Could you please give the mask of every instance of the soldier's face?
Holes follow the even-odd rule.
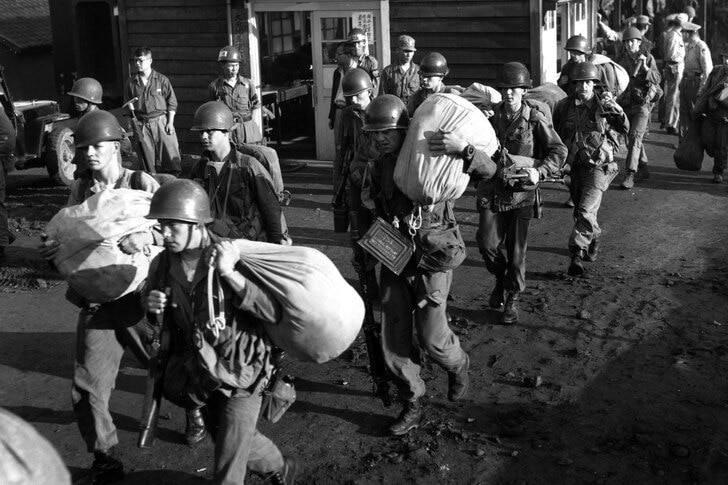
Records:
[[[586,55],[583,53],[578,51],[570,50],[568,51],[570,63],[571,62],[585,62],[586,60]]]
[[[80,113],[84,113],[87,109],[89,107],[89,103],[86,101],[78,97],[74,97],[74,106],[76,110]]]
[[[357,56],[361,56],[365,51],[366,44],[366,40],[362,40],[355,43]]]
[[[578,99],[583,102],[588,100],[592,98],[594,94],[594,80],[582,80],[575,82],[575,92]]]
[[[225,78],[230,79],[237,77],[239,70],[239,62],[228,62],[223,62],[223,73]]]
[[[118,157],[119,147],[119,142],[113,141],[101,141],[93,145],[90,145],[84,149],[84,154],[88,168],[93,171],[100,171],[114,163],[119,163]]]
[[[172,252],[179,253],[187,249],[195,249],[200,247],[202,239],[201,226],[198,224],[168,219],[159,220],[165,247]]]
[[[627,51],[631,54],[636,54],[640,49],[641,44],[641,40],[637,39],[630,39],[625,42],[625,46]]]
[[[522,98],[526,91],[524,88],[518,87],[513,88],[501,88],[501,93],[503,100],[503,102],[513,110],[520,109],[522,102]]]
[[[399,59],[401,64],[406,64],[412,61],[414,55],[414,51],[407,50],[403,50],[398,48],[398,53]]]
[[[420,85],[422,89],[437,90],[442,83],[443,77],[438,75],[426,76],[420,75]]]
[[[223,148],[229,144],[228,132],[223,131],[219,130],[206,130],[204,131],[200,131],[200,138],[202,146],[206,150],[215,150]]]
[[[350,100],[350,104],[354,106],[358,111],[364,111],[369,104],[371,100],[371,95],[369,90],[365,90],[351,97],[346,97]]]
[[[142,56],[140,57],[135,57],[134,60],[135,66],[138,72],[144,72],[151,69],[152,59],[150,56]]]
[[[374,140],[381,155],[388,154],[394,154],[398,153],[404,140],[405,134],[404,130],[394,129],[389,130],[374,132]]]

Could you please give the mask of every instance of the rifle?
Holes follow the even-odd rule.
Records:
[[[334,190],[334,194],[332,200],[332,204],[334,212],[334,232],[341,233],[347,232],[349,226],[348,205],[346,198],[346,185],[349,174],[349,169],[351,161],[351,150],[347,149],[341,156],[342,164],[340,175]]]
[[[152,346],[153,354],[150,359],[148,376],[146,381],[145,394],[140,423],[137,446],[141,448],[151,448],[154,444],[158,417],[161,403],[164,375],[168,357],[171,335],[169,325],[165,318],[165,311],[151,317],[154,328]],[[161,256],[160,266],[164,267],[163,277],[159,285],[165,292],[169,297],[170,288],[166,286],[166,282],[168,267],[167,263],[169,257],[166,253]]]
[[[132,126],[132,130],[135,140],[136,151],[142,163],[143,170],[148,173],[154,173],[150,166],[149,162],[146,158],[141,142],[142,127],[141,122],[137,119],[134,104],[140,98],[134,97],[122,105],[122,108],[128,108],[131,114]]]

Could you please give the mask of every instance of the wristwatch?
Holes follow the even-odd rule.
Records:
[[[467,161],[472,161],[473,157],[474,159],[476,148],[472,145],[468,144],[463,150],[461,153],[462,158]]]

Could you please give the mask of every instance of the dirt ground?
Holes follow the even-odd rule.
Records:
[[[296,376],[297,401],[279,423],[260,425],[285,453],[299,458],[301,484],[728,484],[728,261],[727,186],[710,183],[712,160],[707,158],[701,173],[680,172],[671,162],[675,139],[654,128],[647,141],[652,178],[627,192],[615,186],[605,194],[599,218],[604,231],[599,261],[589,264],[586,277],[567,277],[567,239],[572,223],[571,210],[561,205],[568,195],[562,186],[545,187],[545,217],[531,224],[527,282],[519,325],[499,326],[499,314],[485,305],[493,284],[473,243],[477,222],[472,191],[458,201],[458,214],[470,256],[455,272],[450,307],[452,326],[471,357],[471,390],[467,401],[455,404],[446,401],[446,373],[429,363],[424,370],[427,388],[425,424],[405,437],[388,437],[385,430],[400,408],[385,408],[372,396],[364,344],[361,338],[340,358],[322,365],[289,362],[285,371]],[[44,224],[65,201],[68,189],[50,186],[39,171],[10,174],[9,205],[18,240],[9,250],[9,267],[0,271],[0,405],[28,420],[54,444],[75,478],[81,476],[91,461],[76,427],[69,400],[77,310],[64,300],[65,284],[42,263],[33,248]],[[128,472],[123,484],[195,484],[211,477],[212,443],[192,449],[182,444],[184,419],[182,411],[165,401],[156,446],[146,451],[135,447],[145,372],[129,354],[124,360],[111,405],[121,442],[118,450]],[[286,213],[295,244],[313,246],[328,255],[353,284],[348,234],[334,234],[328,169],[312,162],[301,170],[283,174],[294,198]]]

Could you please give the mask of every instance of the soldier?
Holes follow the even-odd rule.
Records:
[[[271,345],[262,325],[277,325],[281,311],[280,304],[238,265],[240,254],[233,241],[217,239],[208,229],[213,220],[209,200],[203,188],[191,180],[175,180],[164,185],[153,197],[148,217],[159,220],[166,249],[152,263],[146,288],[144,302],[148,312],[158,314],[164,311],[174,331],[163,386],[164,395],[174,403],[187,408],[193,405],[205,405],[205,423],[215,438],[213,482],[219,484],[242,484],[248,469],[274,484],[290,485],[295,483],[296,463],[292,458],[285,458],[273,442],[256,429],[262,401],[261,393],[273,370]],[[210,325],[209,312],[225,315],[223,327]],[[208,271],[214,271],[213,289],[208,288]],[[207,308],[217,300],[220,308]],[[214,300],[209,291],[216,291]]]
[[[380,74],[378,66],[378,62],[376,58],[366,53],[367,47],[367,35],[361,28],[353,28],[348,35],[348,43],[353,44],[356,50],[357,67],[366,71],[370,76],[373,87],[374,93],[378,93],[378,87],[380,78]]]
[[[378,157],[370,163],[366,183],[377,215],[396,228],[415,244],[415,253],[399,275],[382,266],[380,278],[380,290],[382,298],[382,345],[387,366],[399,390],[398,396],[404,405],[399,417],[388,427],[392,435],[403,435],[420,425],[423,414],[422,404],[419,399],[425,394],[425,384],[420,375],[420,353],[413,342],[415,328],[421,348],[448,374],[448,400],[461,401],[467,393],[469,385],[469,356],[462,348],[458,338],[448,326],[446,313],[447,297],[452,279],[452,270],[460,264],[465,256],[465,246],[456,224],[451,201],[439,202],[429,212],[422,211],[422,222],[419,229],[407,227],[415,205],[395,186],[393,176],[395,162],[404,140],[409,121],[405,106],[400,99],[392,95],[383,95],[374,99],[365,110],[364,130],[371,133],[377,145]],[[493,163],[475,154],[474,148],[463,141],[459,153],[467,152],[469,158],[463,166],[465,170],[472,171],[489,162],[490,176],[495,172]],[[443,134],[434,141],[438,150],[445,150]]]
[[[709,74],[713,68],[710,50],[705,42],[700,39],[699,30],[700,26],[691,22],[687,22],[682,25],[683,38],[685,45],[685,57],[683,78],[679,87],[680,97],[680,140],[684,138],[690,125],[693,110],[699,90],[705,83]]]
[[[103,91],[102,86],[96,79],[90,78],[79,78],[73,85],[71,89],[67,94],[73,97],[74,109],[78,112],[80,117],[99,108],[102,101]],[[88,179],[92,176],[85,163],[86,158],[82,149],[77,149],[73,159],[71,163],[75,165],[74,178],[84,177]],[[122,145],[122,152],[124,148]]]
[[[669,27],[666,32],[662,47],[664,64],[664,110],[662,126],[668,134],[678,134],[679,124],[680,97],[679,88],[683,75],[684,70],[685,48],[682,33],[682,24],[687,22],[685,14],[679,14],[667,23]]]
[[[588,62],[577,65],[572,71],[571,81],[577,84],[573,94],[561,100],[554,111],[554,127],[568,149],[566,164],[570,167],[571,181],[569,189],[575,204],[574,211],[575,222],[568,244],[572,256],[568,272],[569,276],[578,276],[584,273],[583,261],[594,261],[598,258],[601,230],[596,219],[603,193],[620,170],[613,155],[619,146],[619,134],[626,134],[629,128],[629,120],[610,92],[605,91],[600,98],[595,92],[595,86],[599,79],[596,67]]]
[[[235,123],[230,132],[231,139],[234,144],[239,145],[244,143],[253,144],[262,143],[262,133],[260,128],[253,119],[253,112],[260,109],[260,101],[256,89],[251,80],[238,74],[242,57],[238,49],[231,45],[222,48],[219,52],[218,58],[223,74],[208,85],[208,100],[222,102],[232,111]]]
[[[16,133],[15,128],[5,112],[4,108],[0,107],[0,267],[5,265],[7,258],[5,252],[5,248],[15,240],[15,236],[10,232],[8,220],[8,212],[5,204],[6,192],[7,174],[11,171],[15,169],[15,157],[14,153],[16,141]]]
[[[617,32],[613,30],[604,22],[600,15],[598,21],[599,25],[602,29],[607,40],[617,43],[616,56],[619,57],[624,54],[625,40],[624,36],[630,29],[634,28],[638,30],[642,41],[640,51],[643,55],[650,53],[653,47],[653,43],[647,38],[647,33],[651,25],[650,17],[646,15],[639,15],[629,19],[627,28],[622,32]]]
[[[149,162],[149,169],[155,172],[162,172],[178,176],[181,171],[181,161],[179,147],[174,125],[174,121],[177,108],[177,101],[174,91],[168,78],[152,68],[153,61],[152,50],[145,46],[134,50],[134,62],[138,72],[128,81],[125,93],[125,102],[136,97],[133,114],[142,124],[139,143],[142,153],[138,154]]]
[[[125,347],[129,345],[142,363],[146,363],[149,357],[142,342],[148,340],[150,329],[143,319],[144,315],[139,294],[132,292],[116,300],[101,304],[92,304],[70,289],[65,297],[80,308],[77,331],[76,355],[72,387],[73,410],[88,451],[94,453],[94,461],[84,483],[95,485],[109,483],[122,479],[124,475],[123,465],[115,455],[115,447],[119,442],[109,407],[109,399],[114,386]],[[118,153],[124,132],[115,117],[106,111],[96,110],[81,118],[74,133],[76,147],[84,150],[92,176],[90,180],[82,179],[74,181],[68,201],[69,206],[78,204],[107,187],[133,189],[154,193],[160,186],[153,177],[143,172],[134,172],[122,167],[118,160]],[[142,231],[126,236],[119,241],[119,246],[124,253],[133,254],[140,252],[148,245],[155,243],[153,231]],[[59,248],[59,241],[45,240],[39,249],[44,259],[51,261]],[[158,237],[155,242],[162,244]]]
[[[419,71],[420,85],[420,89],[411,96],[406,106],[410,118],[419,106],[432,94],[453,92],[453,89],[446,86],[443,82],[444,77],[449,74],[449,70],[446,59],[442,54],[435,52],[430,52],[422,60]]]
[[[194,115],[191,131],[198,131],[204,151],[199,161],[194,164],[190,173],[190,178],[199,182],[205,187],[211,200],[215,221],[210,230],[221,237],[234,238],[242,238],[279,244],[289,244],[282,209],[271,178],[267,171],[255,158],[240,153],[230,140],[230,131],[234,125],[233,114],[226,105],[218,101],[209,101],[198,108]]]
[[[534,166],[517,171],[527,176],[522,183],[500,177],[480,181],[477,188],[478,208],[480,215],[476,239],[487,269],[496,279],[494,288],[489,299],[489,307],[497,309],[503,308],[505,292],[505,307],[501,320],[502,324],[512,324],[518,321],[517,305],[520,294],[525,288],[527,236],[530,223],[533,216],[536,188],[540,181],[558,174],[566,156],[567,151],[548,117],[522,98],[531,85],[530,75],[525,65],[515,62],[503,64],[498,74],[496,85],[503,97],[503,102],[495,107],[495,114],[490,119],[502,149],[511,154],[534,158]],[[500,157],[498,167],[502,174],[507,167],[506,163],[507,157]]]
[[[721,54],[722,64],[714,67],[698,94],[694,109],[694,116],[704,118],[701,135],[702,140],[705,144],[707,153],[714,157],[713,178],[713,183],[722,183],[725,170],[728,163],[728,87],[728,48],[724,48]]]
[[[629,132],[627,136],[626,175],[620,186],[624,189],[631,189],[635,183],[648,178],[649,174],[647,167],[648,160],[643,143],[643,139],[648,127],[651,112],[655,102],[659,99],[661,92],[659,85],[661,80],[654,57],[650,53],[645,54],[641,52],[642,36],[638,29],[631,27],[625,31],[623,38],[625,45],[625,54],[618,60],[630,76],[629,87],[616,99],[624,110],[629,119]]]
[[[558,86],[568,94],[573,94],[570,90],[574,88],[574,84],[570,82],[569,75],[571,69],[575,64],[583,62],[590,62],[594,63],[596,56],[592,53],[586,37],[579,35],[574,35],[568,39],[564,49],[569,53],[569,59],[562,69],[558,79]],[[618,96],[622,91],[619,84],[618,73],[624,71],[618,64],[611,62],[603,62],[605,63],[595,64],[599,72],[600,78],[600,84],[611,92],[614,96]]]
[[[413,62],[413,57],[416,50],[415,45],[415,39],[407,35],[401,35],[398,39],[398,45],[395,52],[396,56],[396,62],[388,66],[383,70],[381,80],[379,94],[391,94],[399,97],[406,106],[409,99],[420,87],[419,73],[419,65]]]

